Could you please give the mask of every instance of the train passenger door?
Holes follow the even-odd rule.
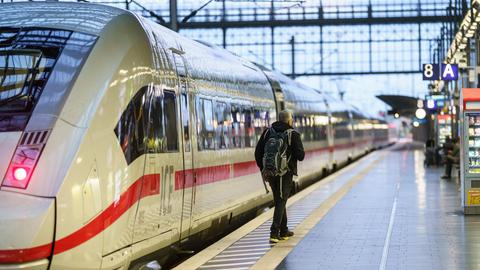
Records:
[[[190,97],[188,89],[188,72],[183,55],[185,53],[171,47],[175,63],[177,74],[180,99],[180,108],[182,141],[183,165],[183,170],[176,175],[176,179],[177,180],[182,192],[182,210],[180,222],[180,240],[187,238],[190,232],[193,205],[194,201],[195,182],[194,176],[193,155],[191,139],[192,131],[190,115],[191,110],[190,106]]]

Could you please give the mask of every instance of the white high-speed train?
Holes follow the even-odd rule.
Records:
[[[222,49],[190,40],[127,11],[102,5],[46,2],[37,3],[0,4],[0,178],[0,265],[0,269],[133,269],[155,258],[161,262],[176,250],[185,248],[223,233],[271,202],[271,193],[266,195],[254,158],[254,146],[263,129],[274,121],[278,110],[285,108],[294,110],[296,127],[302,135],[307,155],[305,161],[300,163],[297,185],[302,185],[335,166],[388,143],[388,127],[385,122],[365,117],[353,107],[232,54]]]

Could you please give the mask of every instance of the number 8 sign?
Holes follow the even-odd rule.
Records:
[[[423,80],[435,80],[439,79],[440,76],[439,71],[439,65],[437,64],[423,64]]]

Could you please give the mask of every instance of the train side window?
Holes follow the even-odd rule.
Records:
[[[162,90],[158,87],[153,87],[145,96],[145,107],[148,114],[147,121],[148,121],[147,144],[147,152],[152,153],[158,153],[163,152],[165,140],[163,119],[164,121],[163,113]]]
[[[254,118],[255,139],[256,143],[259,139],[259,138],[261,135],[265,126],[264,121],[264,117],[262,117],[263,111],[260,109],[255,109],[253,114]]]
[[[143,87],[137,92],[131,100],[122,114],[114,130],[128,165],[131,163],[137,158],[145,153],[145,129],[147,125],[144,107],[144,97],[148,87]]]
[[[304,140],[306,141],[310,141],[310,133],[308,119],[306,116],[303,116],[302,119],[303,132],[305,137]]]
[[[164,91],[164,119],[165,127],[166,143],[167,151],[170,152],[178,151],[178,144],[177,121],[176,98],[175,92],[169,91]]]
[[[299,120],[299,117],[295,116],[293,118],[293,126],[300,134],[300,126],[301,124]]]
[[[232,132],[231,130],[232,128],[231,124],[232,122],[231,108],[230,104],[226,103],[226,107],[225,107],[223,112],[224,118],[223,134],[224,134],[227,145],[225,146],[228,148],[232,148],[232,139],[230,136]]]
[[[244,117],[240,107],[241,106],[235,105],[231,107],[232,121],[232,127],[231,131],[232,145],[233,148],[240,148],[244,146]]]
[[[310,134],[311,136],[309,118],[305,116],[302,119],[303,126],[304,138],[305,141],[311,141]]]
[[[214,149],[214,126],[213,107],[213,103],[211,100],[205,99],[203,103],[204,107],[205,121],[205,132],[206,130],[205,137],[205,143],[206,141],[205,149]]]
[[[181,96],[181,104],[182,118],[183,132],[185,148],[185,152],[190,152],[190,144],[189,125],[189,118],[188,103],[188,99],[187,94],[183,93]]]
[[[308,116],[306,119],[306,132],[308,137],[308,141],[314,141],[314,131],[315,133],[314,124],[314,120],[313,116]]]
[[[350,130],[349,128],[350,124],[348,120],[348,118],[346,118],[339,116],[337,121],[333,124],[335,137],[336,139],[349,138],[350,138]]]
[[[216,102],[216,107],[215,111],[217,124],[216,131],[216,137],[215,144],[217,149],[224,149],[229,148],[229,135],[228,137],[229,129],[228,131],[229,114],[227,110],[227,104],[223,102]]]
[[[214,133],[215,133],[213,120],[213,105],[212,101],[207,99],[199,98],[197,101],[197,112],[198,122],[197,126],[198,148],[200,150],[215,149],[214,139],[215,139]]]
[[[244,111],[244,121],[245,147],[253,147],[255,144],[255,134],[254,125],[253,120],[254,122],[253,113],[252,115],[253,112],[251,108],[245,108]]]
[[[204,149],[203,144],[204,146],[203,139],[203,135],[202,137],[204,126],[204,122],[203,103],[203,99],[197,98],[196,101],[196,106],[197,126],[197,140],[198,150],[200,151]]]
[[[271,124],[275,120],[274,117],[276,114],[277,113],[273,110],[265,109],[261,112],[262,129],[269,128]],[[263,133],[263,130],[262,131]]]
[[[302,140],[305,140],[305,135],[304,131],[303,118],[302,116],[294,116],[294,128],[298,131],[300,135]]]
[[[328,123],[324,121],[320,120],[323,118],[323,119],[328,116],[316,115],[313,119],[314,123],[313,130],[313,140],[316,141],[322,141],[327,139],[327,127]]]

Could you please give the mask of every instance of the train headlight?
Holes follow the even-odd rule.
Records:
[[[43,145],[38,146],[18,146],[15,152],[2,184],[2,186],[6,186],[16,188],[26,189],[29,183],[32,173],[40,155]]]
[[[43,131],[25,132],[20,139],[20,143],[15,150],[1,185],[3,187],[8,187],[26,189],[32,177],[33,172],[48,138],[49,133],[48,129]]]
[[[28,174],[26,169],[22,167],[18,167],[14,169],[13,174],[15,180],[18,181],[24,181],[27,177]]]

